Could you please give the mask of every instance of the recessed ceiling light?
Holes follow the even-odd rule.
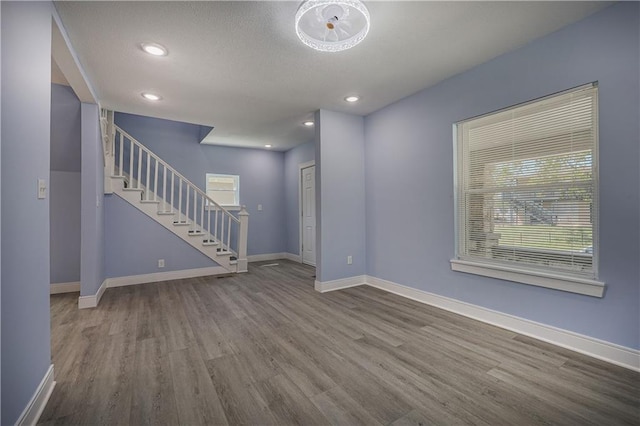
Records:
[[[162,97],[158,95],[151,93],[144,92],[140,95],[144,98],[151,101],[158,101],[162,99]]]
[[[141,47],[145,52],[155,56],[166,56],[168,53],[167,49],[163,46],[159,44],[155,43],[143,43],[142,42]]]
[[[266,143],[265,148],[270,148],[273,146],[271,144],[267,144]]]
[[[353,96],[348,96],[343,99],[346,101],[352,103],[356,102],[360,99],[359,96],[351,95]]]
[[[310,121],[307,121],[303,122],[304,125],[308,127],[310,127],[314,125],[314,122],[309,120]]]

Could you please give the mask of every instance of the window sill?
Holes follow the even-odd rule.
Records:
[[[455,271],[490,277],[510,281],[553,289],[596,297],[602,298],[604,294],[605,283],[598,281],[584,278],[572,277],[551,273],[537,272],[515,268],[506,267],[464,260],[453,259],[450,261],[452,270]]]
[[[239,211],[241,210],[241,206],[237,205],[239,206],[222,206],[225,210],[230,211]],[[205,209],[208,210],[214,211],[218,209],[214,206],[205,206]]]

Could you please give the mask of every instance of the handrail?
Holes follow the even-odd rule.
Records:
[[[168,169],[179,178],[191,187],[200,195],[224,214],[230,216],[233,221],[240,224],[240,221],[227,210],[212,199],[207,194],[163,160],[156,154],[138,141],[125,131],[118,126],[114,124],[114,128],[125,137],[127,138],[141,149],[145,151],[149,154],[159,163]],[[115,153],[115,148],[111,151]]]

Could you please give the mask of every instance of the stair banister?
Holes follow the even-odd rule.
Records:
[[[142,168],[144,164],[141,157],[146,154],[146,165],[145,200],[150,201],[149,191],[153,191],[153,201],[158,201],[158,170],[161,164],[163,168],[163,203],[167,204],[166,195],[167,173],[171,172],[171,199],[169,204],[174,210],[174,183],[176,176],[178,180],[178,202],[177,207],[178,223],[190,222],[189,212],[193,211],[193,218],[190,230],[203,232],[205,228],[204,208],[207,208],[208,212],[206,229],[214,241],[219,241],[222,251],[234,252],[231,248],[231,233],[232,223],[238,224],[237,251],[238,265],[246,265],[248,214],[243,206],[238,219],[212,199],[203,191],[174,169],[168,164],[126,132],[114,124],[114,136],[111,143],[112,158],[115,160],[115,134],[120,132],[120,151],[118,157],[120,164],[119,172],[115,174],[116,168],[115,161],[113,167],[114,175],[124,177],[124,171],[122,167],[124,146],[124,138],[128,138],[130,142],[130,150],[129,167],[130,175],[134,173],[133,169],[135,153],[137,147],[138,160],[137,181],[134,187],[142,190]],[[182,197],[182,185],[183,181],[186,187],[185,202],[185,211],[183,214]],[[152,189],[150,172],[151,162],[155,161],[154,181]],[[214,209],[214,230],[211,229],[211,209]],[[218,211],[222,215],[220,222],[220,231],[218,235]],[[242,266],[238,271],[246,271],[246,266]],[[191,189],[193,193],[193,203],[190,196]],[[199,210],[198,208],[198,200],[202,202]],[[198,221],[198,209],[200,213]],[[166,212],[166,207],[162,210]]]

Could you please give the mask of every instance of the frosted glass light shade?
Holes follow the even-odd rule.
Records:
[[[368,9],[360,0],[307,0],[300,5],[295,17],[296,32],[301,41],[308,46],[319,51],[330,52],[342,51],[353,47],[360,43],[366,36],[370,27],[370,17]]]

